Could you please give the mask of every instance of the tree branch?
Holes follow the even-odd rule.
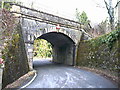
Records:
[[[114,8],[117,8],[118,4],[119,6],[120,1],[118,1]]]
[[[109,6],[105,0],[104,1],[107,9],[109,12],[109,7],[107,6]]]

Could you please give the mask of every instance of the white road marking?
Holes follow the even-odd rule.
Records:
[[[34,81],[37,76],[36,72],[33,78],[32,78],[30,82],[29,82],[25,85],[23,86],[19,89],[16,90],[20,90],[27,87],[28,86]]]

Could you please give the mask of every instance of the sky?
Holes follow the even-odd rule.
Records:
[[[105,20],[108,15],[106,8],[103,7],[105,7],[104,0],[16,0],[19,1],[24,2],[25,5],[32,6],[35,8],[39,9],[39,10],[47,12],[52,14],[59,15],[59,16],[74,20],[75,20],[75,13],[77,7],[80,12],[85,11],[87,14],[88,18],[93,24],[97,24],[100,23],[100,22]],[[117,1],[118,0],[113,0],[114,3],[112,4],[115,5],[115,4]],[[105,0],[107,1],[109,0]]]

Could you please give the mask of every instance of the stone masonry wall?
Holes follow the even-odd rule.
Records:
[[[5,66],[3,76],[3,88],[7,85],[13,82],[17,79],[21,77],[21,76],[25,74],[29,71],[27,57],[25,50],[25,46],[23,40],[21,29],[20,25],[18,25],[17,30],[16,28],[17,32],[17,33],[18,34],[14,35],[14,37],[12,41],[12,45],[5,48],[9,49],[8,50],[8,52],[6,54],[4,58],[5,60]]]
[[[78,48],[77,57],[77,63],[76,61],[77,66],[86,67],[98,69],[109,72],[110,73],[113,75],[117,76],[119,75],[120,77],[120,57],[119,59],[120,55],[120,31],[117,31],[117,33],[115,32],[110,33],[110,34],[99,37],[98,38],[86,41],[81,41]],[[106,40],[109,40],[109,43],[107,43],[108,41]],[[116,37],[113,36],[116,35]],[[103,41],[102,42],[102,43],[99,42]]]

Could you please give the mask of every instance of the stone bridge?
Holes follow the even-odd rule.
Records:
[[[33,61],[33,48],[34,40],[37,39],[44,39],[51,43],[53,51],[53,62],[66,64],[69,65],[75,65],[76,63],[76,59],[77,53],[76,55],[78,45],[81,39],[89,39],[91,38],[89,34],[88,34],[83,30],[82,30],[80,26],[81,26],[80,23],[72,20],[67,19],[57,16],[44,12],[40,11],[30,8],[20,5],[11,3],[12,7],[11,12],[17,17],[19,17],[19,19],[21,26],[23,36],[25,44],[25,46],[29,64],[29,68],[32,69],[33,69],[32,63]],[[60,28],[58,29],[55,27],[58,25],[60,25]]]

